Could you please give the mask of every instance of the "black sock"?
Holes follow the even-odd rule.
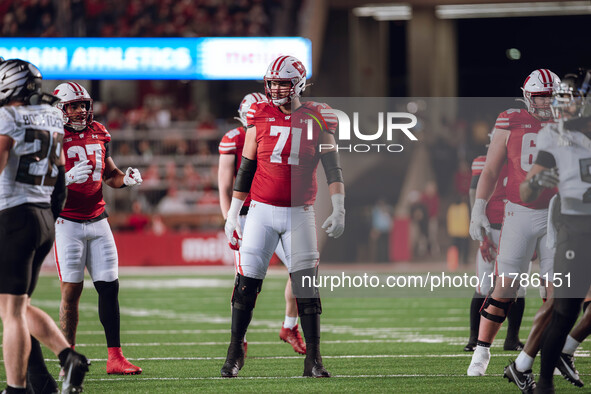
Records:
[[[491,344],[491,343],[486,342],[478,340],[477,341],[477,346],[486,347],[486,348],[490,348]]]
[[[240,309],[233,307],[232,310],[232,321],[231,325],[232,341],[236,341],[243,342],[247,329],[251,321],[253,314],[253,309],[248,310]]]
[[[519,340],[519,332],[523,316],[525,305],[525,298],[517,298],[515,302],[511,306],[509,310],[507,315],[508,325],[507,331],[506,342],[514,343],[516,344]]]
[[[480,322],[480,309],[484,301],[484,297],[477,293],[474,293],[471,301],[470,308],[470,332],[469,343],[475,343],[478,337],[479,328]]]
[[[553,373],[562,351],[567,337],[575,322],[578,316],[576,311],[567,315],[557,312],[556,307],[557,303],[566,301],[569,299],[560,299],[558,298],[554,300],[555,304],[550,323],[544,331],[541,343],[541,358],[540,379],[545,384],[553,381]]]
[[[120,347],[120,313],[118,300],[119,284],[118,279],[112,282],[99,281],[93,282],[98,294],[98,309],[100,322],[103,326],[106,338],[107,347]]]
[[[17,388],[7,385],[5,391],[8,394],[25,394],[27,393],[27,389],[25,388]]]
[[[68,356],[73,350],[69,347],[67,347],[58,354],[58,358],[62,367],[64,366]]]
[[[304,334],[306,345],[315,343],[319,343],[320,339],[320,314],[306,314],[300,316],[300,321],[302,330]]]
[[[49,374],[44,359],[40,343],[37,339],[31,336],[31,351],[29,356],[28,365],[28,372],[35,374]]]

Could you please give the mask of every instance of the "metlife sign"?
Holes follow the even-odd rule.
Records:
[[[29,61],[38,66],[45,79],[185,79],[208,80],[261,80],[269,63],[279,55],[292,55],[300,59],[306,67],[309,77],[312,73],[311,42],[307,39],[296,37],[280,37],[276,38],[256,37],[247,38],[0,38],[0,56],[7,58],[18,58]]]

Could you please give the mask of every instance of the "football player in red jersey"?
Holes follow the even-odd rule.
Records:
[[[552,297],[553,251],[546,246],[546,227],[549,201],[557,190],[551,188],[545,191],[534,201],[526,203],[519,198],[519,185],[533,165],[537,134],[544,124],[553,121],[550,106],[553,90],[561,80],[548,69],[537,69],[526,78],[522,91],[528,110],[510,109],[499,114],[494,127],[493,136],[487,155],[486,163],[477,186],[476,198],[471,217],[470,232],[473,239],[483,241],[485,233],[489,237],[491,227],[486,215],[486,205],[493,192],[503,165],[507,162],[507,181],[506,192],[507,198],[496,263],[498,273],[493,291],[486,299],[482,307],[478,343],[467,372],[468,376],[484,376],[490,359],[490,346],[503,322],[520,286],[521,274],[526,274],[530,259],[537,247],[540,264],[540,275],[549,279],[545,284],[548,298]],[[551,301],[544,304],[536,316],[528,341],[515,362],[522,367],[533,361],[539,345],[540,336],[551,307]],[[523,385],[530,385],[533,381],[531,367],[523,371]]]
[[[263,94],[254,92],[246,95],[243,99],[238,110],[239,117],[234,118],[242,122],[242,127],[234,128],[226,133],[219,144],[219,151],[218,182],[220,194],[220,206],[225,220],[231,204],[233,183],[241,162],[247,123],[246,114],[251,105],[257,102],[267,100]],[[305,344],[299,332],[298,325],[297,305],[291,287],[291,281],[288,277],[284,294],[286,303],[285,318],[278,337],[285,342],[290,344],[297,353],[306,354]],[[251,198],[247,197],[240,212],[240,224],[243,229]],[[282,263],[286,265],[286,258],[282,246],[278,245],[275,253]],[[236,272],[238,272],[238,262],[240,261],[239,250],[234,250]],[[245,355],[247,344],[245,338]]]
[[[495,261],[497,253],[497,248],[503,219],[505,200],[505,187],[507,180],[507,168],[506,163],[502,168],[492,196],[486,205],[486,214],[491,227],[491,237],[486,236],[482,242],[476,256],[476,275],[480,280],[472,299],[470,307],[470,335],[468,344],[464,347],[464,351],[475,351],[480,321],[480,309],[492,286],[492,282],[495,271]],[[507,334],[504,345],[504,350],[520,350],[524,347],[519,338],[519,334],[525,303],[525,287],[520,287],[517,299],[510,309],[507,316],[508,324]],[[477,184],[486,162],[486,155],[476,157],[472,164],[472,179],[469,192],[471,205],[474,205],[475,196]]]
[[[98,294],[99,317],[105,332],[108,350],[107,374],[140,374],[142,369],[130,363],[122,354],[120,339],[120,317],[118,297],[119,286],[118,277],[118,260],[115,242],[108,222],[102,190],[103,182],[110,187],[117,188],[142,184],[142,179],[138,170],[130,167],[124,173],[117,168],[110,155],[109,144],[112,138],[103,125],[93,120],[93,102],[85,88],[73,81],[57,85],[54,94],[61,100],[58,104],[64,115],[65,134],[63,148],[66,159],[66,182],[68,189],[66,204],[56,223],[55,257],[61,284],[60,325],[69,343],[74,347],[78,320],[78,304],[83,289],[84,269],[88,270]]]
[[[336,116],[323,116],[319,111],[329,106],[312,102],[300,102],[300,96],[306,85],[306,70],[299,60],[291,56],[280,56],[269,65],[264,79],[267,102],[260,102],[251,106],[247,113],[248,125],[241,165],[236,178],[233,195],[226,222],[225,232],[232,245],[238,243],[243,231],[239,224],[239,214],[244,201],[250,192],[252,198],[240,248],[240,259],[232,299],[232,318],[231,339],[226,360],[221,370],[222,377],[236,377],[244,364],[243,339],[251,319],[257,296],[260,291],[271,256],[280,240],[284,249],[307,349],[303,375],[313,377],[331,377],[323,365],[319,349],[321,304],[318,291],[312,278],[316,277],[319,257],[316,234],[314,204],[317,189],[316,168],[320,159],[326,172],[333,208],[333,212],[323,225],[330,237],[338,238],[344,232],[344,183],[336,150],[319,153],[319,144],[335,144],[333,131],[336,127]],[[313,125],[307,134],[298,126],[307,124]],[[307,122],[315,118],[325,122]]]

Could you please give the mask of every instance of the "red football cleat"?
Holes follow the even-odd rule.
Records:
[[[295,352],[302,354],[306,354],[306,346],[300,334],[298,328],[297,324],[291,329],[289,329],[282,327],[279,334],[279,338],[285,342],[291,344]]]
[[[106,368],[107,374],[134,375],[142,373],[142,369],[132,364],[123,356],[122,351],[120,347],[113,347],[108,349],[108,357],[107,364]]]

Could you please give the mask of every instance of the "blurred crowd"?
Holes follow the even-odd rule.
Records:
[[[272,21],[274,14],[281,5],[280,0],[130,0],[126,1],[116,0],[1,0],[0,5],[0,15],[2,22],[2,37],[54,37],[77,36],[100,37],[184,37],[207,36],[266,36],[271,34],[273,26]]]

